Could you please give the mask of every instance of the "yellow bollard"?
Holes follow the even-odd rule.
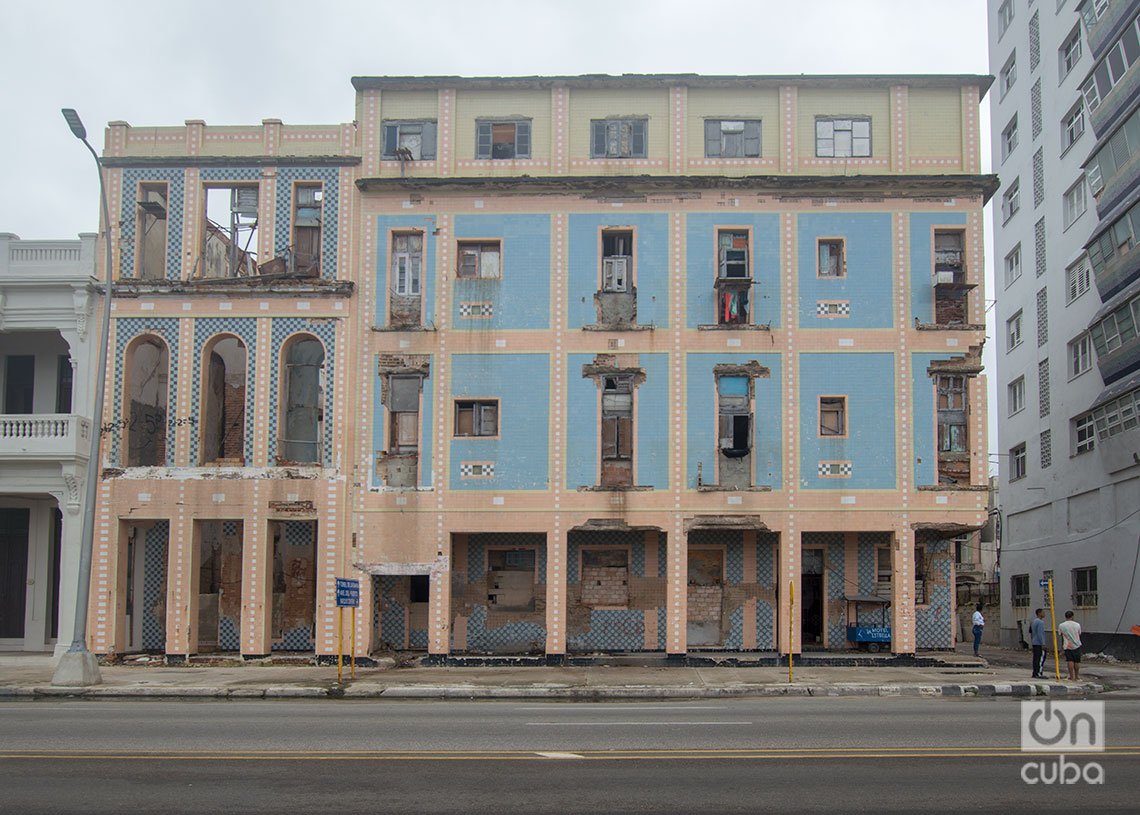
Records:
[[[789,664],[788,679],[789,684],[793,682],[793,647],[794,625],[793,619],[794,611],[794,581],[789,581],[789,613],[788,617],[789,623],[789,643],[788,660]]]
[[[1055,675],[1058,682],[1060,681],[1059,656],[1057,648],[1057,638],[1054,603],[1053,584],[1051,576],[1048,580],[1048,587],[1049,603],[1052,631],[1053,649],[1055,665]]]

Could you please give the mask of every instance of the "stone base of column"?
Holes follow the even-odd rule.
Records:
[[[101,677],[97,657],[88,650],[78,651],[69,650],[62,655],[57,665],[51,681],[52,686],[73,687],[85,687],[101,684]]]

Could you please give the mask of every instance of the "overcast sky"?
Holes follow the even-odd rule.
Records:
[[[712,74],[869,73],[987,73],[985,0],[715,0],[526,0],[442,0],[411,2],[328,0],[243,0],[179,2],[86,0],[5,0],[0,11],[0,98],[6,121],[0,132],[0,229],[27,238],[68,238],[97,228],[97,180],[89,157],[67,129],[58,109],[75,106],[86,124],[92,144],[101,151],[105,123],[122,119],[136,126],[177,125],[191,118],[211,124],[259,124],[263,118],[278,118],[290,124],[347,122],[353,119],[352,75],[504,75],[681,72]]]
[[[354,119],[354,101],[350,78],[355,75],[521,75],[611,73],[793,74],[804,73],[987,73],[986,0],[514,0],[361,1],[345,0],[145,0],[4,0],[0,10],[0,101],[6,118],[0,134],[0,230],[28,239],[67,238],[98,229],[97,179],[89,156],[70,134],[59,112],[63,106],[78,109],[94,146],[101,152],[105,124],[120,119],[136,126],[169,126],[200,118],[213,125],[258,124],[265,118],[278,118],[289,124],[338,123]],[[988,134],[981,137],[984,169],[990,167]],[[991,392],[991,450],[996,443],[995,411]],[[993,342],[986,347],[986,367],[993,372]],[[981,125],[988,132],[988,100],[982,104]],[[987,293],[992,297],[992,273],[987,269]],[[987,258],[992,255],[987,216]]]

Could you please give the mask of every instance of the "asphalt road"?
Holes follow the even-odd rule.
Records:
[[[1103,768],[1104,784],[1026,785],[1021,776],[1026,761],[1056,763],[1055,757],[1020,754],[1020,702],[1008,699],[765,699],[676,704],[596,704],[304,702],[15,702],[0,704],[0,812],[242,812],[561,813],[584,812],[992,812],[1135,811],[1140,785],[1140,702],[1106,702],[1107,753],[1066,756],[1083,767],[1093,760]]]

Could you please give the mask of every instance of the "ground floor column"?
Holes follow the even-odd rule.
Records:
[[[681,516],[678,512],[675,517],[674,529],[667,539],[667,557],[668,561],[666,573],[668,577],[666,600],[667,639],[666,652],[671,655],[686,655],[687,648],[687,533],[683,528]]]
[[[251,517],[243,522],[243,577],[240,628],[240,648],[243,656],[268,656],[272,650],[274,551],[275,542],[271,524],[278,526],[266,518],[260,502],[259,484],[254,483]]]
[[[437,556],[429,574],[429,594],[428,617],[429,626],[428,649],[430,655],[448,655],[451,643],[451,580],[455,556],[449,557]]]
[[[776,592],[777,602],[776,618],[777,622],[779,650],[781,654],[791,653],[798,654],[801,650],[801,632],[800,628],[801,612],[801,532],[794,526],[794,522],[790,517],[788,528],[780,537],[779,554],[778,583]]]
[[[185,482],[180,482],[179,487],[177,514],[170,520],[170,532],[168,544],[165,650],[167,654],[190,655],[196,648],[196,643],[191,640],[191,627],[195,626],[197,614],[197,595],[193,583],[195,555],[198,549],[195,523],[186,510]]]
[[[561,527],[561,516],[555,515],[553,532],[547,536],[546,601],[546,646],[545,650],[547,655],[564,655],[566,650],[567,576],[567,543],[565,530]]]
[[[60,553],[58,607],[58,632],[53,655],[58,656],[67,651],[71,644],[74,634],[75,603],[78,586],[78,571],[82,538],[82,513],[79,505],[69,504],[61,504],[63,508]]]
[[[903,525],[895,530],[891,538],[892,592],[891,616],[892,620],[892,652],[896,654],[911,654],[915,653],[914,532],[907,526]]]

